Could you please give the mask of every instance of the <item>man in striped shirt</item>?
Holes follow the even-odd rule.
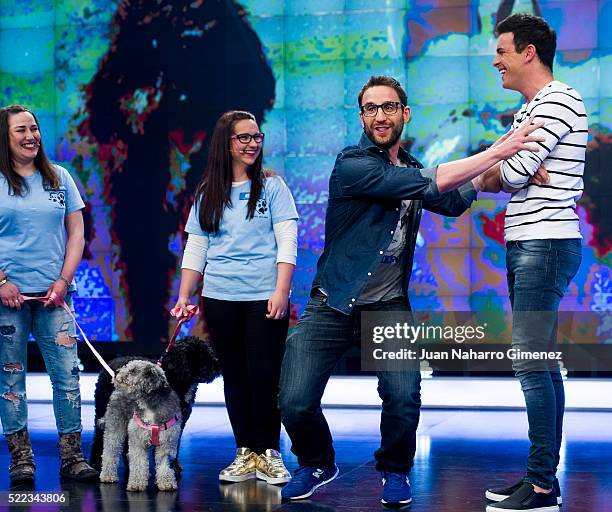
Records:
[[[538,153],[523,151],[493,167],[482,177],[481,190],[495,192],[502,189],[512,193],[505,216],[507,279],[513,314],[512,345],[524,352],[553,351],[556,344],[556,321],[559,304],[581,261],[581,239],[576,204],[583,191],[583,174],[588,133],[587,115],[579,93],[564,83],[554,80],[552,71],[556,42],[556,33],[542,18],[526,14],[514,14],[496,26],[497,50],[493,64],[500,72],[503,87],[523,93],[525,102],[514,118],[513,130],[524,123],[545,122],[544,126],[533,133],[545,138]],[[564,392],[558,362],[514,360],[513,365],[525,396],[529,426],[530,447],[526,476],[517,484],[501,489],[488,489],[485,497],[498,503],[487,506],[487,512],[531,511],[546,512],[558,511],[561,500],[558,481],[555,476],[559,458],[564,408]],[[548,172],[548,180],[540,180],[534,175],[542,165]]]

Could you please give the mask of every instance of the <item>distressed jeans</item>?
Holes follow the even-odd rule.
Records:
[[[557,313],[559,305],[570,282],[575,275],[581,263],[581,241],[577,239],[549,239],[508,242],[506,259],[508,285],[513,312],[512,347],[527,352],[556,351],[557,325]],[[513,367],[520,382],[525,399],[528,418],[530,446],[525,481],[547,489],[551,489],[559,461],[565,401],[563,384],[557,361],[553,364],[518,360],[513,363]]]
[[[51,380],[53,391],[53,403],[57,429],[60,434],[78,432],[82,431],[81,418],[81,403],[75,327],[74,322],[63,308],[46,309],[40,301],[26,301],[20,310],[6,307],[0,304],[0,363],[2,367],[0,371],[0,416],[4,435],[10,435],[27,427],[27,403],[26,394],[27,350],[29,334],[32,333],[38,344]],[[66,304],[72,309],[72,295],[70,292],[65,299]]]
[[[335,456],[331,433],[321,408],[321,400],[326,386],[334,367],[345,352],[355,345],[359,346],[362,311],[409,311],[409,303],[403,298],[356,307],[351,315],[345,315],[329,307],[324,296],[314,293],[292,334],[287,341],[281,371],[279,402],[282,421],[292,442],[292,452],[297,455],[299,465],[320,467],[334,464]],[[381,445],[375,453],[376,469],[380,471],[409,472],[412,466],[416,448],[416,434],[420,412],[420,371],[378,371],[378,392],[382,402],[382,408],[380,425]]]

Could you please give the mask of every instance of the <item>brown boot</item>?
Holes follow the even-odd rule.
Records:
[[[75,433],[60,434],[59,444],[61,461],[60,474],[63,477],[79,481],[90,481],[98,479],[99,473],[89,465],[82,454],[81,445],[81,432],[73,432]]]
[[[20,431],[6,436],[11,459],[11,463],[9,470],[10,482],[11,486],[23,483],[32,483],[34,480],[35,467],[29,434],[26,428]]]

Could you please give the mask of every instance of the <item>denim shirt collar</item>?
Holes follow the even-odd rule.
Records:
[[[380,153],[384,153],[387,159],[389,159],[388,151],[381,148],[377,145],[369,138],[365,132],[362,135],[358,144],[358,147],[363,150],[375,151]],[[421,168],[422,166],[419,162],[400,146],[398,150],[398,159],[405,164],[410,165]]]

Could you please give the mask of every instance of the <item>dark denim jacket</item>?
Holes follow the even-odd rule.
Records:
[[[440,193],[435,182],[437,167],[425,169],[415,158],[400,148],[398,158],[409,167],[398,167],[392,164],[386,151],[379,148],[364,134],[357,146],[348,146],[338,155],[329,180],[329,198],[326,217],[324,250],[318,262],[316,275],[313,282],[313,289],[319,288],[328,295],[327,304],[334,309],[346,314],[350,314],[367,281],[369,273],[373,273],[380,263],[380,257],[391,242],[392,232],[398,223],[401,200],[409,199],[413,200],[407,227],[407,246],[403,287],[407,296],[415,246],[421,215],[422,208],[447,216],[459,216],[468,208],[476,197],[476,192],[470,181],[454,192]]]

